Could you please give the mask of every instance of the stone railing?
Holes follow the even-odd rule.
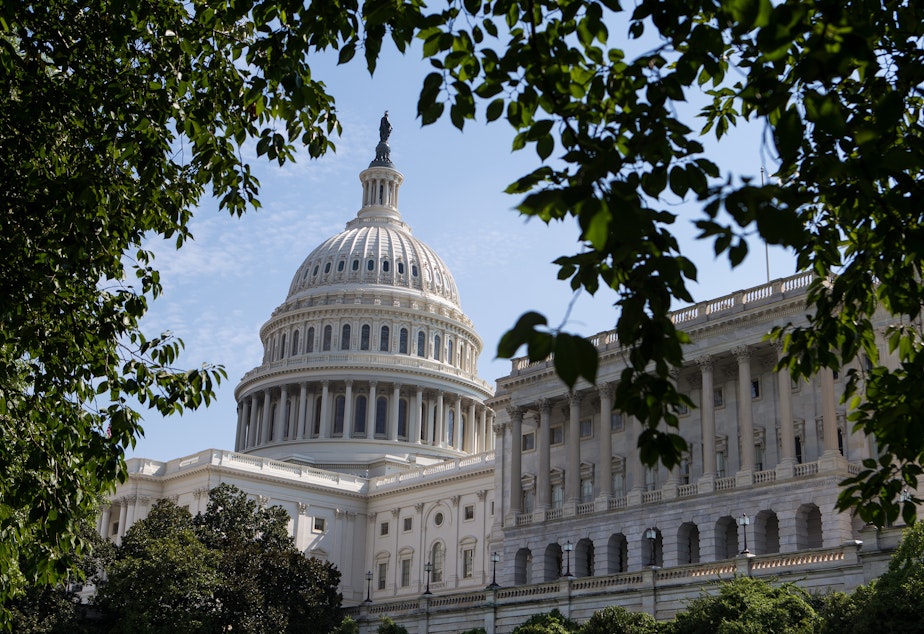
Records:
[[[754,473],[754,484],[760,484],[771,483],[776,481],[776,470],[765,470]]]
[[[818,462],[808,462],[810,463],[797,464],[795,467],[795,477],[801,477],[813,475],[818,473]]]
[[[493,450],[484,453],[461,457],[443,462],[398,473],[388,474],[370,479],[368,493],[375,493],[393,489],[418,482],[432,482],[436,477],[446,474],[458,475],[494,467],[495,454]]]

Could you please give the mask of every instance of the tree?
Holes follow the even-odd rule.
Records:
[[[720,583],[718,593],[711,595],[707,594],[695,600],[668,625],[667,630],[670,634],[800,634],[811,634],[819,629],[821,622],[810,603],[808,595],[802,589],[790,584],[774,585],[766,581],[747,577],[738,577],[733,580]]]
[[[899,515],[912,519],[917,498],[896,502],[903,486],[916,486],[924,456],[924,429],[916,419],[924,404],[924,355],[919,323],[922,301],[922,69],[924,21],[919,3],[794,0],[641,0],[627,16],[617,0],[454,0],[430,10],[420,0],[311,3],[243,0],[216,5],[206,0],[96,0],[80,4],[54,0],[37,3],[5,3],[0,11],[0,182],[5,196],[0,215],[0,451],[0,600],[17,592],[27,581],[52,582],[62,578],[83,546],[74,519],[124,475],[123,451],[142,433],[140,405],[168,414],[207,403],[223,370],[209,366],[187,372],[175,366],[181,343],[170,335],[147,337],[137,324],[161,283],[141,239],[154,235],[186,242],[193,207],[208,192],[232,215],[258,204],[259,185],[238,150],[253,138],[258,154],[281,163],[294,157],[297,142],[314,158],[328,150],[339,127],[331,95],[311,76],[310,56],[334,48],[347,64],[359,49],[372,72],[386,37],[402,52],[416,39],[434,69],[422,86],[418,110],[424,125],[447,115],[460,130],[480,109],[489,122],[504,118],[517,132],[512,149],[533,148],[543,164],[507,188],[522,198],[520,212],[547,222],[578,219],[578,253],[558,257],[559,277],[585,292],[614,291],[616,332],[630,362],[617,387],[614,405],[645,423],[639,441],[642,460],[675,465],[687,447],[677,432],[676,406],[692,404],[670,382],[670,370],[682,364],[685,337],[668,317],[673,302],[693,300],[686,284],[697,276],[672,230],[674,202],[686,199],[701,207],[700,236],[736,266],[746,257],[748,234],[794,250],[799,267],[817,275],[809,294],[810,325],[775,332],[787,348],[783,366],[797,377],[869,357],[872,371],[847,373],[856,428],[876,436],[880,455],[848,483],[838,503],[881,525]],[[530,311],[502,339],[497,352],[509,358],[525,344],[531,359],[553,356],[563,381],[595,380],[597,356],[590,343]],[[720,139],[743,120],[765,126],[766,152],[776,160],[774,180],[763,186],[719,173],[700,140],[707,133]],[[881,366],[869,315],[880,306],[896,317],[886,339],[901,363],[893,372]],[[613,28],[626,28],[635,48],[614,46]],[[694,96],[704,104],[698,116],[682,105]]]
[[[924,608],[921,604],[920,598],[924,592],[924,526],[917,524],[905,531],[897,549],[890,559],[888,570],[868,586],[860,588],[851,595],[851,601],[847,605],[852,616],[851,627],[840,630],[852,634],[888,633],[893,634],[918,632],[924,619]]]
[[[574,621],[565,617],[558,609],[553,609],[551,612],[536,614],[514,629],[513,634],[566,634],[579,631],[579,625]]]
[[[649,614],[637,612],[632,612],[621,606],[610,606],[594,613],[588,621],[581,626],[580,634],[656,634],[659,630],[658,622]]]
[[[379,634],[408,634],[407,629],[396,623],[390,618],[386,616],[382,616],[378,627],[376,631]]]
[[[112,632],[205,632],[237,630],[249,632],[333,632],[341,624],[339,584],[340,574],[331,564],[302,556],[287,533],[288,514],[279,506],[263,508],[235,487],[223,483],[211,491],[206,513],[194,517],[170,501],[158,501],[147,518],[135,524],[126,534],[107,583],[100,591],[99,604],[112,625]]]

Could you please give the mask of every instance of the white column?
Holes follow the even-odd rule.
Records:
[[[389,440],[396,441],[398,437],[398,429],[399,407],[400,391],[401,385],[396,382],[393,386],[391,409],[391,420],[387,428],[387,436]]]
[[[454,413],[455,423],[453,431],[454,438],[450,440],[455,449],[462,450],[462,445],[463,429],[462,420],[461,395],[457,395],[454,404]]]
[[[791,468],[795,463],[795,438],[792,405],[792,380],[788,371],[784,369],[776,373],[777,377],[779,396],[780,436],[781,451],[780,464]],[[778,362],[784,354],[783,345],[776,345],[777,358]]]
[[[105,539],[109,538],[110,523],[111,505],[107,501],[103,506],[102,509],[99,534]]]
[[[464,440],[461,449],[472,454],[477,453],[475,445],[476,409],[476,405],[474,400],[469,402],[468,415],[464,431]]]
[[[823,417],[823,448],[824,454],[834,455],[839,453],[837,438],[836,407],[836,403],[833,372],[830,368],[823,368],[820,372],[821,380],[822,413]]]
[[[125,533],[127,529],[128,513],[128,497],[123,497],[119,500],[120,504],[119,524],[116,535],[117,539],[117,543],[121,544],[121,538]]]
[[[352,437],[353,416],[353,396],[352,394],[353,380],[345,380],[345,401],[344,414],[343,437],[344,438],[348,439]]]
[[[271,398],[269,389],[264,389],[263,410],[263,419],[261,433],[260,432],[261,440],[261,444],[265,444],[269,442],[270,438],[269,436],[270,428],[271,406]]]
[[[293,433],[293,439],[300,439],[306,437],[306,432],[305,428],[306,424],[307,402],[307,382],[302,382],[300,386],[298,416],[296,424],[296,428]]]
[[[444,411],[444,395],[442,391],[439,391],[437,395],[437,412],[434,433],[435,444],[438,446],[445,446],[446,442],[445,420]]]
[[[281,386],[281,394],[277,409],[276,425],[275,429],[274,440],[278,442],[284,439],[285,435],[285,427],[288,416],[288,390],[286,385]]]
[[[580,394],[572,393],[569,397],[568,455],[568,471],[566,475],[566,502],[577,504],[580,500],[580,406],[582,398]]]
[[[510,509],[513,516],[521,513],[522,491],[521,475],[522,463],[522,430],[523,410],[519,408],[509,408],[511,423],[511,458],[508,488],[510,497]]]
[[[715,421],[713,371],[713,364],[711,356],[704,356],[697,360],[700,367],[702,381],[700,411],[701,409],[701,428],[703,451],[703,476],[709,478],[716,477]]]
[[[415,407],[411,417],[411,437],[408,439],[416,444],[421,444],[422,417],[423,399],[423,389],[418,387],[416,391]]]
[[[330,438],[332,425],[331,426],[329,387],[329,381],[322,381],[320,434],[320,438]]]
[[[240,426],[236,443],[235,451],[241,451],[247,447],[248,425],[250,421],[250,399],[246,397],[241,399],[241,426]]]
[[[599,453],[597,469],[600,480],[598,484],[599,496],[604,499],[612,496],[612,437],[611,424],[613,389],[609,384],[603,384],[598,389],[600,401],[600,420],[598,428],[598,443]]]
[[[630,445],[627,449],[628,472],[632,480],[632,485],[631,489],[634,491],[643,491],[645,488],[645,479],[643,467],[640,457],[638,442],[642,429],[641,423],[636,416],[630,416],[626,422],[627,429],[630,431]]]
[[[540,413],[539,423],[537,431],[538,457],[537,489],[536,494],[536,511],[550,508],[550,423],[551,401],[547,399],[541,399],[538,404]]]
[[[747,346],[741,346],[733,349],[732,353],[736,356],[738,363],[738,406],[739,432],[741,436],[741,453],[739,457],[740,471],[753,471],[755,464],[755,451],[752,407],[751,384],[750,352]]]
[[[256,445],[258,441],[258,409],[256,397],[254,394],[249,397],[250,405],[250,426],[247,446],[252,447]]]
[[[377,399],[376,388],[377,384],[374,380],[370,382],[369,400],[367,404],[367,418],[366,431],[368,440],[373,440],[375,432],[376,412],[376,397]]]
[[[238,403],[237,412],[237,422],[235,440],[234,451],[240,451],[245,424],[244,407],[244,403]]]

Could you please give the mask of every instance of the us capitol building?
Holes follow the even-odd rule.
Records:
[[[572,394],[556,376],[550,361],[513,360],[510,373],[492,386],[476,374],[483,343],[462,308],[454,277],[437,254],[411,232],[397,208],[403,176],[391,163],[386,117],[374,161],[360,174],[362,206],[344,230],[313,250],[294,274],[288,295],[259,331],[265,355],[237,386],[237,431],[234,451],[211,449],[167,462],[130,458],[130,477],[110,498],[99,519],[100,534],[115,541],[160,498],[171,498],[194,514],[205,509],[210,489],[223,481],[235,485],[261,503],[286,508],[296,545],[307,555],[334,562],[341,572],[344,606],[366,632],[374,632],[380,615],[388,615],[415,633],[455,633],[474,627],[507,633],[532,614],[556,608],[580,621],[611,603],[668,619],[710,583],[739,574],[790,580],[815,591],[850,590],[882,573],[899,529],[878,530],[834,509],[839,480],[858,472],[860,460],[875,455],[874,440],[851,432],[840,397],[842,375],[828,371],[799,383],[773,369],[781,351],[763,337],[775,325],[804,322],[808,274],[783,279],[676,311],[672,319],[693,339],[676,382],[698,407],[680,413],[680,431],[690,450],[674,470],[644,467],[635,449],[640,423],[612,409],[613,388],[624,366],[624,352],[612,331],[591,337],[601,357],[597,385],[579,383]],[[897,365],[882,341],[882,363]],[[892,323],[884,313],[877,318],[880,331]]]

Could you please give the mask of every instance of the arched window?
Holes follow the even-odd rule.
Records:
[[[373,271],[375,267],[375,263],[374,259],[369,259],[367,262],[367,270],[369,271]]]
[[[699,563],[700,559],[699,545],[700,541],[700,536],[698,526],[690,521],[681,525],[678,531],[677,541],[678,551],[678,561],[681,565]]]
[[[291,356],[296,356],[298,353],[299,335],[299,331],[295,330],[293,334],[291,352]]]
[[[437,542],[432,546],[431,556],[432,572],[431,579],[435,584],[443,581],[445,555],[445,550],[441,542]]]
[[[418,334],[417,353],[418,357],[426,357],[426,337],[424,332],[420,331]]]
[[[526,548],[520,548],[515,555],[514,576],[514,585],[526,585],[531,583],[532,554],[530,550]]]
[[[286,335],[284,332],[281,337],[279,349],[278,358],[284,358],[286,353]]]
[[[453,341],[450,337],[447,340],[447,357],[446,359],[447,363],[454,365],[454,352]]]
[[[607,549],[608,553],[607,557],[608,563],[607,570],[608,574],[614,574],[628,571],[628,549],[626,536],[621,533],[611,535],[609,539]]]
[[[401,328],[399,334],[399,353],[404,354],[408,354],[408,338],[409,334],[407,328]]]
[[[399,399],[397,436],[403,439],[407,439],[407,418],[408,404],[407,399]]]
[[[343,271],[345,266],[345,262],[342,260],[338,262],[337,269],[338,272],[342,272]]]
[[[358,271],[359,269],[359,260],[355,258],[352,262],[351,267],[352,271]]]
[[[736,556],[739,551],[738,525],[734,517],[728,516],[724,516],[717,521],[715,527],[715,551],[717,560],[728,559]]]
[[[307,332],[306,341],[306,353],[312,353],[314,350],[314,341],[315,331],[314,327],[310,327]]]
[[[418,274],[418,268],[416,264],[413,264],[411,267],[412,276],[417,278]]]
[[[561,577],[564,571],[563,566],[563,552],[559,543],[552,543],[547,546],[545,553],[543,570],[544,572],[544,581],[548,582],[556,580]]]
[[[365,436],[366,430],[367,397],[364,395],[359,395],[356,399],[356,404],[353,429],[356,436]]]
[[[380,337],[380,351],[388,352],[390,348],[390,330],[388,326],[381,326]]]
[[[386,435],[387,419],[387,415],[388,403],[387,398],[383,396],[379,396],[376,401],[375,424],[375,434],[382,436]]]
[[[322,351],[331,351],[332,333],[332,326],[327,324],[324,328],[323,332]]]
[[[447,444],[452,446],[454,442],[454,433],[455,421],[454,417],[455,413],[453,409],[449,409],[447,417],[447,425],[446,429],[447,439]]]
[[[329,262],[325,263],[324,272],[326,274],[330,272],[331,268],[331,263]]]
[[[334,436],[342,436],[344,424],[345,406],[345,398],[342,394],[335,397],[334,418],[334,427],[333,432]]]
[[[361,333],[360,350],[369,350],[370,346],[370,336],[371,329],[369,325],[365,324],[361,327]]]
[[[341,342],[341,350],[350,350],[350,343],[351,329],[349,324],[342,325]]]
[[[440,360],[441,348],[441,339],[439,335],[434,335],[434,343],[433,358],[438,361]]]
[[[406,272],[405,271],[404,263],[399,261],[397,264],[397,270],[398,274],[402,275]]]
[[[588,538],[583,538],[578,541],[574,548],[573,572],[576,577],[594,576],[595,572],[595,549],[592,540]]]
[[[811,504],[804,504],[797,509],[796,518],[796,545],[799,550],[805,549],[821,548],[823,544],[822,521],[821,514],[817,505]]]
[[[384,260],[382,263],[382,268],[383,272],[387,272],[386,273],[390,271],[390,264],[388,260]]]

